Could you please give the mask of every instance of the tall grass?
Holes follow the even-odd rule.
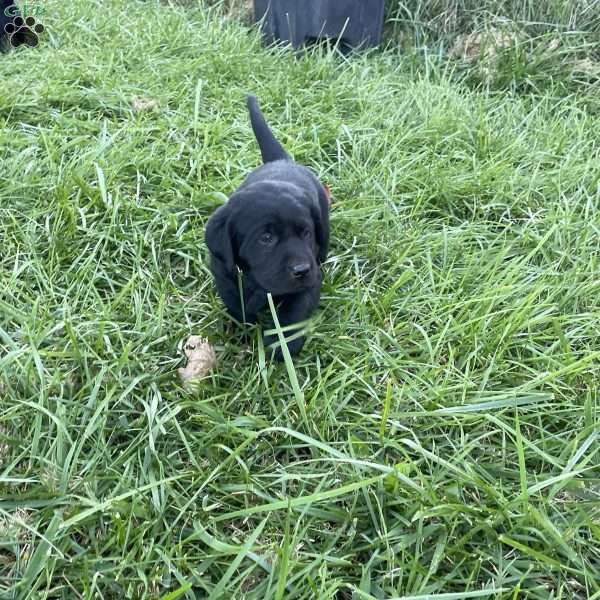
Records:
[[[56,5],[44,20],[48,33],[37,50],[23,48],[0,61],[0,139],[0,598],[319,599],[600,599],[599,451],[600,311],[599,96],[537,70],[515,76],[499,93],[490,86],[468,87],[447,64],[425,53],[417,57],[390,49],[347,57],[320,48],[301,54],[263,47],[257,33],[201,7],[151,2],[77,0]],[[256,92],[278,136],[297,159],[313,167],[333,190],[331,254],[325,266],[323,299],[304,352],[292,364],[272,365],[261,357],[258,328],[245,332],[231,325],[209,275],[202,232],[210,214],[260,160],[243,104],[246,92]],[[219,367],[191,394],[177,378],[182,343],[191,333],[208,337],[217,349]],[[135,95],[154,101],[156,110],[134,110]]]
[[[491,25],[514,24],[533,35],[538,35],[550,32],[584,32],[594,36],[600,33],[600,2],[596,0],[550,0],[546,2],[505,0],[433,0],[429,1],[417,0],[387,0],[386,4],[388,21],[396,25],[398,29],[412,31],[419,37],[431,38],[448,37],[480,30]]]

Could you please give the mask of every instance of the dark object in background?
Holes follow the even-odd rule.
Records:
[[[372,47],[378,45],[381,40],[385,0],[254,0],[254,17],[257,22],[262,20],[262,30],[269,42],[280,41],[289,43],[297,49],[306,42],[326,38],[335,39],[350,47]]]

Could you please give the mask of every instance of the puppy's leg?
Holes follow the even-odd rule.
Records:
[[[258,314],[266,303],[267,299],[264,290],[255,288],[244,287],[244,309],[242,310],[239,287],[237,280],[233,280],[229,278],[215,277],[215,281],[218,292],[224,303],[230,315],[240,323],[254,324],[257,320]]]
[[[319,303],[321,282],[319,280],[319,284],[304,292],[290,296],[284,297],[277,308],[277,313],[279,322],[282,327],[303,321],[309,318],[316,309]],[[306,341],[303,336],[286,343],[291,355],[298,354]],[[279,340],[277,334],[264,336],[264,343],[266,347]],[[274,350],[273,358],[278,361],[283,360],[283,355],[280,346]],[[289,331],[285,335],[293,335],[294,331]]]

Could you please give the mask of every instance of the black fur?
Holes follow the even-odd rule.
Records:
[[[205,240],[211,254],[211,268],[218,291],[230,314],[239,322],[254,323],[267,304],[267,292],[272,293],[281,326],[291,325],[309,317],[319,305],[321,279],[320,264],[326,259],[329,239],[329,197],[327,191],[310,169],[294,162],[276,139],[266,123],[255,98],[249,95],[248,102],[251,122],[265,164],[252,171],[224,206],[220,207],[210,218],[206,226]],[[304,338],[298,338],[287,343],[291,354],[297,354],[304,344]],[[238,269],[242,272],[243,308],[240,298],[238,279]],[[268,345],[277,340],[276,336],[267,336],[264,343]],[[277,348],[275,358],[282,359],[281,351]]]

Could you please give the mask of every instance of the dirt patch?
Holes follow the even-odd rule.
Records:
[[[581,73],[593,77],[600,77],[600,62],[593,60],[589,58],[583,59],[578,59],[571,62],[571,66],[573,71],[577,73]]]
[[[132,108],[136,112],[145,112],[158,110],[159,106],[159,102],[158,100],[141,96],[134,96],[131,101]]]
[[[455,58],[461,58],[468,62],[472,62],[476,60],[480,60],[488,62],[495,62],[500,52],[516,44],[517,40],[516,34],[512,32],[503,31],[496,29],[491,29],[485,32],[459,35],[450,51],[450,55]]]
[[[2,439],[8,437],[8,432],[6,428],[0,425],[0,465],[4,464],[4,459],[8,456],[9,452],[9,445]]]
[[[0,539],[19,541],[26,539],[31,534],[22,524],[24,523],[28,525],[31,523],[31,514],[29,511],[19,508],[4,515],[0,515]]]
[[[459,35],[449,53],[450,57],[461,60],[475,67],[479,72],[482,80],[488,83],[492,82],[498,74],[501,54],[519,43],[520,38],[515,31],[496,29],[492,28],[484,32]]]

